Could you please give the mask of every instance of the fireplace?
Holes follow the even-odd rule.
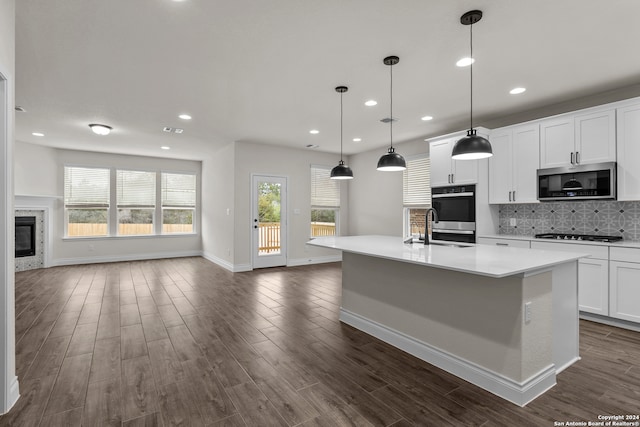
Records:
[[[21,216],[19,217],[15,217],[15,258],[24,257],[36,256],[36,216]]]

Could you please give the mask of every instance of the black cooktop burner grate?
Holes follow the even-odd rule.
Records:
[[[572,234],[558,233],[545,233],[543,234],[537,234],[534,236],[535,238],[546,239],[567,240],[582,241],[607,242],[615,242],[623,240],[622,236],[591,235]]]

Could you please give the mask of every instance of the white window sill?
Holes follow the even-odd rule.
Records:
[[[168,238],[185,237],[195,237],[199,236],[199,233],[172,233],[170,234],[163,234],[141,235],[128,235],[106,236],[90,236],[68,237],[63,237],[62,241],[78,241],[99,240],[140,239]]]

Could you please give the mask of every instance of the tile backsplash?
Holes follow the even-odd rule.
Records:
[[[562,233],[608,235],[622,236],[624,240],[635,241],[640,241],[640,202],[602,201],[577,201],[573,202],[544,202],[536,204],[517,204],[499,205],[499,234],[532,236],[541,233]],[[514,217],[516,221],[516,226],[511,226],[510,221]]]

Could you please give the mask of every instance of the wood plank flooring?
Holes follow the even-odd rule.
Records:
[[[201,258],[188,258],[50,268],[16,273],[16,349],[21,398],[11,411],[0,418],[0,426],[396,426],[553,426],[555,421],[597,421],[598,415],[640,414],[640,333],[581,321],[581,360],[558,376],[555,388],[522,409],[348,326],[338,322],[341,270],[339,263],[289,268],[276,268],[233,274]]]

